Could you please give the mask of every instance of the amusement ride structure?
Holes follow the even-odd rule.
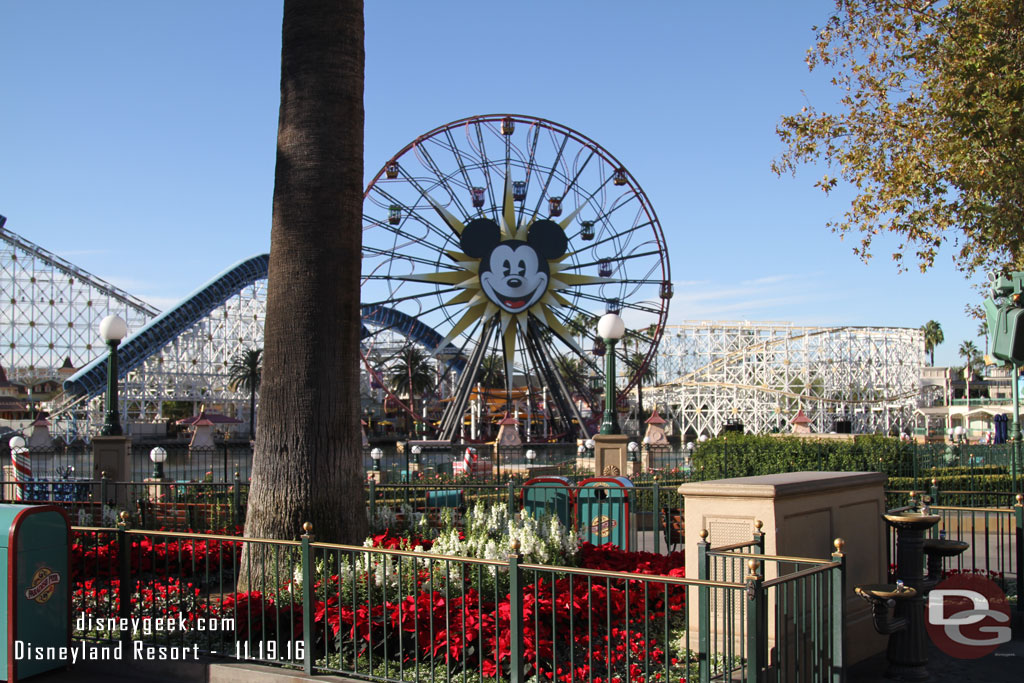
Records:
[[[368,187],[364,201],[362,300],[365,306],[382,306],[423,322],[444,337],[430,352],[438,367],[438,399],[446,402],[435,432],[440,440],[455,440],[464,435],[464,418],[473,395],[487,394],[489,404],[503,402],[506,413],[529,420],[542,415],[550,435],[563,438],[585,437],[590,433],[580,410],[581,402],[594,403],[578,377],[600,373],[599,361],[606,349],[596,333],[596,319],[608,311],[620,314],[634,332],[630,343],[615,350],[628,374],[619,381],[625,392],[652,361],[673,294],[666,245],[657,216],[638,183],[618,160],[589,138],[560,124],[525,115],[491,115],[462,119],[434,129],[404,147],[384,165]],[[501,379],[482,388],[481,366],[496,357]],[[425,419],[417,405],[407,405],[418,421]],[[466,365],[455,372],[452,357]]]
[[[912,428],[920,391],[920,369],[924,364],[924,334],[918,329],[850,326],[816,327],[780,322],[692,321],[667,327],[661,341],[657,370],[661,384],[645,392],[645,400],[654,401],[679,432],[689,439],[716,435],[731,422],[754,433],[789,432],[792,421],[801,410],[813,425],[814,433],[843,432],[904,432]]]
[[[597,334],[597,319],[607,311],[620,314],[628,329],[624,342],[616,345],[618,407],[628,412],[633,388],[642,382],[645,408],[656,404],[676,432],[690,439],[719,433],[729,422],[741,422],[747,431],[783,431],[801,409],[821,433],[845,424],[855,431],[890,430],[908,425],[918,396],[918,370],[923,364],[923,341],[918,330],[852,327],[820,328],[778,323],[693,322],[666,328],[672,285],[664,235],[650,201],[622,163],[592,140],[562,125],[527,115],[488,115],[458,120],[421,135],[388,160],[369,184],[364,196],[362,288],[364,399],[406,413],[409,431],[444,442],[488,437],[476,427],[516,417],[527,440],[570,440],[591,435],[600,410],[596,388],[607,349]],[[168,400],[212,405],[241,419],[250,397],[230,383],[230,364],[238,355],[263,346],[268,256],[259,255],[232,266],[164,313],[6,229],[0,217],[0,363],[11,383],[29,387],[45,381],[64,387],[47,402],[54,433],[66,439],[89,438],[100,425],[107,359],[96,325],[110,313],[126,320],[130,334],[118,348],[122,422],[136,425],[161,421]]]

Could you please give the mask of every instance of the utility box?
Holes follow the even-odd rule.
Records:
[[[573,486],[567,478],[559,476],[543,476],[530,479],[524,483],[521,495],[521,506],[526,513],[535,519],[539,519],[545,515],[552,515],[557,517],[566,529],[571,529],[573,522]]]
[[[71,648],[71,599],[69,562],[71,543],[70,521],[66,512],[57,506],[0,505],[0,560],[0,669],[9,683],[44,672],[65,667],[69,661],[59,657],[47,658],[26,657],[25,653],[36,648]]]
[[[627,552],[631,550],[630,504],[634,487],[631,481],[623,477],[594,477],[581,481],[578,487],[576,503],[578,524],[582,540],[598,546],[610,543]]]

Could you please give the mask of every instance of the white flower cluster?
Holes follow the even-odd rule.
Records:
[[[518,540],[521,553],[525,562],[543,564],[563,564],[572,559],[577,549],[576,540],[571,530],[563,526],[557,517],[546,517],[538,519],[522,514],[510,515],[507,506],[500,504],[488,506],[479,501],[465,516],[464,538],[460,539],[458,529],[447,525],[435,541],[429,553],[493,560],[505,560],[511,550],[513,541]]]

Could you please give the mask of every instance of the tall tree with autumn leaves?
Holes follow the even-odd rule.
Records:
[[[815,27],[816,39],[806,56],[809,69],[828,71],[839,94],[835,105],[810,101],[800,112],[783,117],[776,130],[787,149],[772,164],[777,173],[791,173],[804,163],[828,166],[828,171],[815,185],[827,193],[842,184],[853,188],[855,198],[843,216],[829,225],[840,234],[860,237],[854,251],[866,260],[871,256],[874,237],[890,232],[898,241],[892,257],[904,268],[908,255],[923,271],[932,266],[941,246],[951,247],[955,264],[968,275],[980,269],[1020,268],[1024,263],[1024,92],[1024,2],[1012,0],[835,0],[834,12],[822,27]]]

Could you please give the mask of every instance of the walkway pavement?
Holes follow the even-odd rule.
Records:
[[[931,676],[929,680],[933,683],[1017,683],[1024,680],[1024,630],[1018,627],[1015,631],[1013,640],[1000,646],[993,654],[974,660],[957,659],[949,656],[930,644],[928,669]],[[886,661],[884,653],[851,667],[847,679],[848,683],[863,683],[889,680],[884,678]]]

